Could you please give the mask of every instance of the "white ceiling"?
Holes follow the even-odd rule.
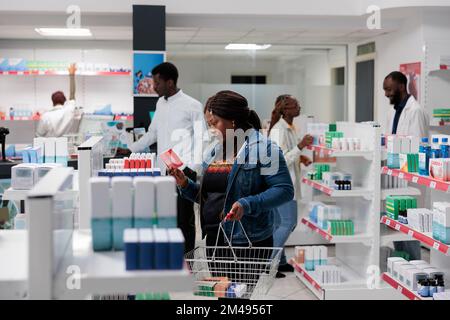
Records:
[[[230,56],[249,55],[241,51],[233,52],[223,50],[227,43],[246,43],[273,44],[268,50],[255,52],[259,57],[275,57],[288,59],[292,56],[307,54],[304,48],[330,48],[334,45],[339,45],[366,40],[378,35],[391,32],[399,27],[403,18],[408,15],[403,11],[391,13],[383,21],[382,30],[367,30],[366,25],[366,16],[314,16],[302,17],[298,16],[238,15],[219,15],[167,14],[166,19],[167,26],[166,33],[167,50],[171,55],[184,56],[198,56],[225,55]],[[64,27],[66,16],[65,12],[61,13],[37,12],[8,12],[0,11],[0,39],[40,40],[45,38],[35,32],[34,27]],[[98,14],[90,13],[82,15],[81,20],[82,27],[86,27],[91,29],[93,37],[86,40],[109,40],[132,41],[132,17],[130,13],[106,13]]]

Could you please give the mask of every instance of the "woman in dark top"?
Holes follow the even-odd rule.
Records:
[[[193,201],[200,203],[203,234],[207,237],[207,246],[215,245],[218,226],[225,216],[230,212],[231,221],[240,220],[245,232],[239,226],[233,227],[233,222],[224,222],[224,228],[227,236],[232,238],[233,246],[249,246],[247,235],[251,242],[253,247],[273,247],[273,217],[274,211],[277,207],[293,198],[293,186],[282,151],[266,137],[259,133],[261,127],[259,119],[255,111],[249,109],[247,101],[244,97],[234,91],[221,91],[208,100],[206,109],[210,114],[209,125],[217,131],[220,141],[209,155],[207,152],[204,161],[204,176],[202,184],[196,183],[185,177],[182,171],[176,169],[169,172],[176,180],[179,189],[182,196]],[[241,139],[226,133],[239,133],[238,129],[245,134],[245,138]],[[229,245],[221,238],[218,245]]]

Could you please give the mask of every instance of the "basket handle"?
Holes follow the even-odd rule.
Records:
[[[233,221],[232,229],[231,232],[230,237],[229,239],[224,228],[223,229],[223,225],[227,220],[228,214],[225,219],[220,222],[219,226],[219,230],[221,230],[228,245],[233,255],[235,261],[237,261],[237,257],[234,250],[233,251],[232,243],[232,239],[234,231],[235,223],[237,221]],[[252,248],[252,244],[240,220],[238,220],[238,222],[248,242],[248,248]],[[218,242],[220,233],[220,231],[217,233],[215,245],[212,257],[213,262],[214,261],[216,252],[218,246]]]

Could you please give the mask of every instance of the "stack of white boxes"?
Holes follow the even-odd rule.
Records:
[[[420,232],[425,233],[431,233],[433,226],[433,211],[425,208],[417,208],[415,209],[407,209],[407,213],[408,225],[412,228]]]
[[[39,156],[38,163],[59,163],[63,165],[63,166],[67,166],[68,158],[68,141],[67,137],[49,138],[34,138],[33,147],[41,149]]]
[[[450,202],[433,202],[433,228],[432,230],[433,234],[433,238],[442,242],[446,244],[450,244]]]
[[[387,272],[395,278],[404,284],[410,289],[417,292],[417,284],[419,280],[422,280],[435,277],[437,275],[443,276],[445,274],[437,268],[431,266],[430,264],[423,260],[413,260],[409,262],[402,258],[398,257],[389,257],[387,264]]]
[[[333,265],[326,265],[322,266],[322,265],[316,267],[315,274],[314,278],[319,282],[323,284],[336,284],[341,283],[341,268],[337,266]]]
[[[325,206],[320,206],[318,207],[317,216],[317,223],[319,227],[325,230],[328,228],[328,220],[341,220],[342,218],[342,211],[340,207],[333,205],[323,205]]]

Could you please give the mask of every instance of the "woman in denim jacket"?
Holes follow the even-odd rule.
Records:
[[[194,202],[200,203],[200,208],[203,236],[206,236],[206,246],[215,246],[220,221],[228,214],[232,221],[224,222],[224,228],[229,238],[232,233],[232,246],[247,246],[248,242],[241,228],[236,226],[233,230],[233,221],[241,220],[244,229],[254,247],[273,247],[273,217],[275,213],[275,208],[293,199],[294,195],[294,190],[292,182],[282,151],[266,137],[259,133],[260,125],[259,119],[255,112],[249,109],[247,101],[243,96],[232,91],[220,91],[208,100],[207,107],[210,116],[209,123],[216,131],[219,141],[212,152],[204,157],[204,172],[201,184],[195,183],[184,176],[183,172],[177,169],[169,171],[175,178],[182,196]],[[219,234],[219,245],[226,245],[223,237]]]

